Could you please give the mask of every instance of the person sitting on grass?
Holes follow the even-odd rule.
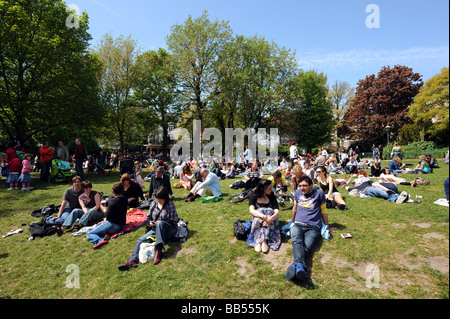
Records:
[[[287,187],[288,187],[285,180],[282,175],[281,171],[278,170],[274,172],[271,177],[268,178],[269,182],[270,180],[272,184],[272,188],[273,188],[275,192],[277,192],[281,194],[285,194],[287,191]]]
[[[193,180],[195,176],[192,172],[190,167],[189,165],[185,165],[182,169],[182,170],[179,176],[180,178],[180,183],[182,184],[183,188],[189,191],[190,191],[194,183]]]
[[[317,180],[320,188],[325,194],[326,199],[332,203],[340,210],[348,210],[346,203],[343,198],[341,193],[339,191],[335,186],[331,175],[327,175],[327,169],[323,166],[319,166],[316,171],[317,175],[318,175]]]
[[[141,244],[150,237],[156,236],[155,247],[155,253],[153,261],[154,266],[162,260],[162,251],[165,243],[171,239],[177,234],[179,218],[177,214],[176,208],[173,202],[169,200],[169,194],[166,188],[160,187],[155,194],[155,200],[151,204],[149,208],[148,218],[148,222],[150,229],[148,232],[137,240],[133,253],[129,258],[128,262],[118,267],[118,269],[122,271],[127,270],[131,267],[133,267],[139,263],[139,253]]]
[[[124,195],[124,188],[122,183],[118,183],[112,186],[112,193],[114,197],[108,203],[108,207],[101,206],[103,211],[105,214],[105,221],[88,233],[87,237],[90,242],[94,244],[94,250],[108,243],[109,237],[122,231],[126,224],[126,216],[128,208],[128,199]]]
[[[74,222],[79,219],[72,229],[73,232],[77,232],[81,228],[88,225],[89,222],[92,221],[100,220],[104,217],[103,212],[101,208],[101,200],[100,193],[96,191],[92,190],[92,183],[88,180],[82,181],[82,186],[83,192],[78,198],[81,208],[77,208],[73,210],[68,216],[64,222],[61,227],[62,232],[71,227]]]
[[[422,174],[427,174],[432,172],[432,170],[429,163],[424,155],[420,155],[419,158],[419,163],[415,168],[413,171],[413,173]]]
[[[62,225],[66,219],[74,209],[81,208],[80,201],[79,203],[78,197],[83,193],[82,184],[82,180],[80,176],[76,176],[72,178],[72,187],[68,188],[63,195],[63,199],[58,212],[57,216],[51,218],[47,220],[47,224],[53,224],[58,225]],[[57,227],[57,231],[61,228]],[[57,234],[62,234],[61,232]]]
[[[253,247],[256,252],[268,253],[270,247],[273,251],[278,251],[281,244],[281,238],[280,227],[278,218],[279,214],[279,206],[273,190],[271,181],[262,179],[254,191],[249,198],[249,209],[252,216],[252,226],[247,241],[248,246]]]
[[[121,179],[121,183],[124,187],[124,197],[126,197],[127,198],[129,207],[137,207],[139,203],[139,199],[144,200],[144,195],[142,189],[142,187],[136,182],[132,180],[130,174],[126,173],[122,175]]]
[[[197,182],[191,190],[191,191],[185,199],[185,202],[192,202],[201,197],[205,195],[210,196],[216,196],[214,197],[222,196],[221,186],[219,178],[217,175],[205,168],[202,168],[201,173],[204,182]]]
[[[288,267],[285,279],[292,281],[298,280],[305,282],[310,280],[309,274],[306,270],[306,259],[309,258],[315,245],[321,237],[322,222],[326,225],[330,231],[327,211],[325,194],[322,190],[313,187],[313,182],[308,176],[304,176],[299,179],[298,184],[299,189],[296,190],[294,197],[294,204],[292,214],[292,219],[294,224],[290,230],[292,243],[293,259],[293,263]]]
[[[395,174],[404,172],[405,165],[401,163],[401,161],[400,157],[396,156],[395,156],[389,164],[388,169],[389,169],[389,173]]]

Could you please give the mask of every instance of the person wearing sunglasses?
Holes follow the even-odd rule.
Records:
[[[326,199],[329,200],[334,207],[333,201],[335,202],[338,209],[341,210],[349,210],[341,194],[334,185],[333,178],[329,175],[327,175],[327,169],[323,166],[319,166],[316,171],[317,175],[317,180],[320,188],[325,194]]]

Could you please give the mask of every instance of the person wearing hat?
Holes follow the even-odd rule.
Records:
[[[155,174],[152,175],[150,181],[149,194],[148,192],[149,198],[152,198],[158,189],[159,187],[164,186],[167,190],[172,198],[176,198],[173,194],[173,193],[170,181],[170,177],[164,174],[165,170],[163,166],[159,166],[156,170]]]

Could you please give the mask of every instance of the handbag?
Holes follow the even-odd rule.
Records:
[[[139,262],[141,263],[145,263],[149,261],[153,260],[155,252],[155,242],[149,243],[143,242],[142,244],[141,242],[139,253]]]
[[[234,234],[237,239],[240,240],[246,241],[251,228],[252,222],[252,220],[250,220],[246,222],[242,220],[238,219],[234,224]]]

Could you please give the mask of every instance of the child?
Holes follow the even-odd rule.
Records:
[[[21,169],[21,163],[19,159],[17,158],[13,158],[8,164],[9,170],[9,174],[6,183],[10,185],[9,186],[8,190],[17,189],[18,189],[18,183],[19,173]]]
[[[31,183],[31,177],[30,173],[33,169],[33,168],[31,164],[31,158],[32,158],[30,154],[26,154],[22,162],[22,169],[20,177],[19,176],[18,182],[22,182],[22,191],[28,191],[33,189],[34,188],[30,187]]]

